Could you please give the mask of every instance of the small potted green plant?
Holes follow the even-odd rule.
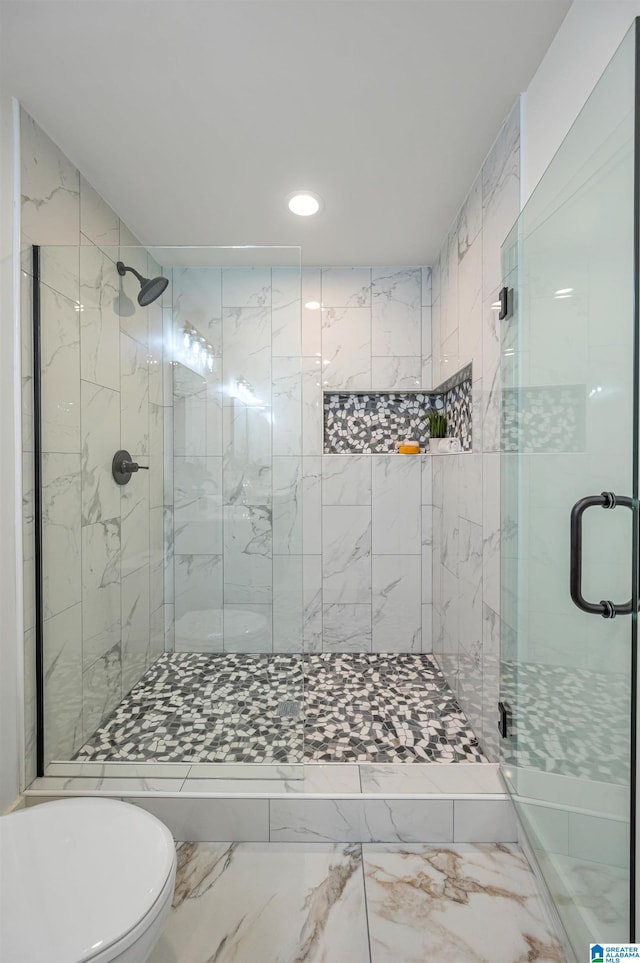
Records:
[[[441,440],[446,437],[447,420],[444,414],[437,412],[432,412],[428,415],[429,431],[430,436],[429,441],[429,450],[431,454],[438,453],[439,449],[438,447]]]

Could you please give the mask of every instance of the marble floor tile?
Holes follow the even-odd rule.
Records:
[[[284,963],[369,963],[369,952],[363,883],[361,848],[356,845],[238,844],[203,844],[185,843],[178,847],[178,867],[173,907],[163,934],[148,963]]]
[[[565,963],[565,955],[548,923],[533,874],[524,856],[515,845],[495,844],[460,844],[443,847],[426,845],[400,846],[365,844],[363,848],[366,894],[371,947],[371,963],[424,963],[427,959],[443,963],[485,963],[489,960],[512,963],[531,961],[538,963]]]

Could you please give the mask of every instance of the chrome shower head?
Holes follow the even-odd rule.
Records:
[[[141,289],[138,295],[138,303],[142,306],[147,306],[157,299],[164,291],[169,283],[167,278],[161,276],[151,279],[144,278],[135,268],[125,266],[122,261],[118,261],[116,265],[119,276],[123,276],[128,272],[133,273],[139,281]]]

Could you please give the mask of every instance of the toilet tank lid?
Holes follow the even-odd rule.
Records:
[[[135,806],[111,799],[77,798],[41,804],[0,818],[0,925],[0,959],[20,963],[31,963],[35,960],[71,963],[84,963],[125,937],[151,911],[173,869],[176,851],[170,832],[157,818]]]

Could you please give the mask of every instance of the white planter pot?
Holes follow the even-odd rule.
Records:
[[[444,439],[438,438],[429,438],[429,450],[430,454],[439,454],[439,444]]]

